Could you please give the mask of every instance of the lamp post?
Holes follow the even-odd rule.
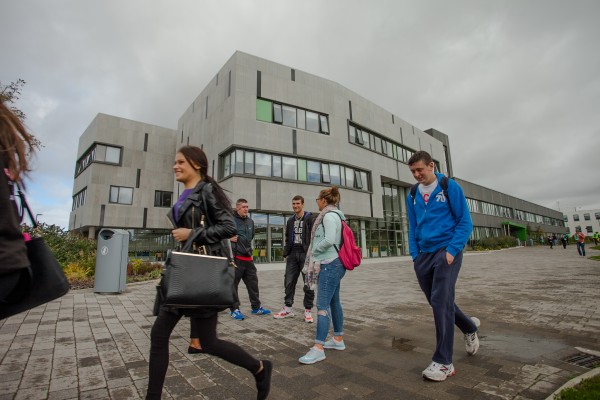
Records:
[[[35,221],[37,225],[39,222],[39,217],[37,216],[41,216],[44,214],[39,213],[35,215]]]

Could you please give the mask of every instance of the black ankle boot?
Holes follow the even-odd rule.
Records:
[[[257,389],[257,400],[263,400],[267,399],[270,390],[271,380],[273,365],[271,361],[267,360],[262,360],[263,369],[259,373],[255,374],[256,385]]]

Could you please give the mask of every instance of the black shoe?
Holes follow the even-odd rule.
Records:
[[[266,400],[270,391],[271,380],[273,365],[271,361],[267,360],[262,360],[263,368],[259,373],[255,375],[256,384],[257,390],[257,400]]]
[[[202,353],[202,349],[194,348],[196,347],[189,346],[188,349],[188,354],[195,354]]]

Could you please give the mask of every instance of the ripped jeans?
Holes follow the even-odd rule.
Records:
[[[340,283],[346,272],[346,270],[338,257],[329,264],[321,264],[321,269],[318,278],[318,286],[316,306],[317,306],[317,328],[315,344],[323,344],[327,338],[331,320],[333,323],[334,336],[343,336],[343,311],[340,300]]]

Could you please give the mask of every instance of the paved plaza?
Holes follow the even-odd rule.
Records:
[[[574,244],[565,249],[538,247],[466,254],[457,287],[457,304],[468,314],[481,318],[480,336],[481,346],[476,356],[467,356],[460,331],[456,330],[454,361],[456,375],[441,383],[424,381],[420,373],[429,363],[435,344],[435,334],[431,310],[418,286],[409,257],[367,260],[356,271],[348,272],[342,282],[342,301],[345,317],[346,351],[327,351],[325,361],[308,367],[297,362],[313,343],[316,325],[304,323],[300,315],[290,319],[276,320],[269,316],[251,316],[245,286],[240,284],[241,309],[248,318],[240,322],[233,321],[225,312],[220,315],[218,330],[220,337],[240,344],[254,355],[274,362],[273,382],[270,400],[307,399],[349,400],[356,399],[544,399],[568,380],[590,370],[566,361],[584,349],[600,352],[600,262],[578,256]],[[152,309],[156,281],[129,285],[124,293],[117,295],[94,294],[92,290],[72,291],[61,299],[0,322],[0,399],[143,399],[147,384],[150,329],[154,320]],[[189,322],[182,319],[171,338],[171,358],[163,399],[255,399],[254,379],[248,372],[211,356],[187,354]],[[275,311],[283,305],[283,263],[258,266],[262,304]],[[297,312],[301,315],[302,291],[299,284],[296,296]],[[588,255],[600,255],[598,251],[588,250]]]

